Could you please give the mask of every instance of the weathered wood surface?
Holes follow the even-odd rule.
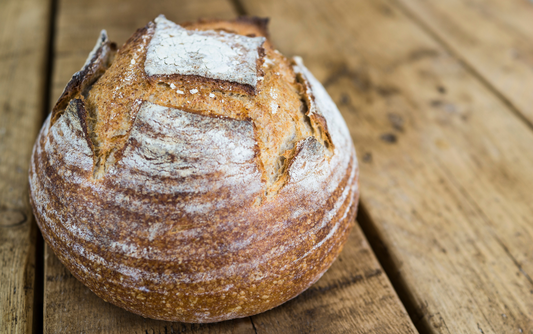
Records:
[[[300,54],[310,68],[324,84],[339,106],[349,126],[361,160],[361,180],[362,202],[370,217],[361,222],[364,228],[375,240],[395,286],[399,288],[416,325],[424,333],[533,333],[533,194],[531,190],[533,186],[533,131],[491,89],[442,46],[431,34],[424,30],[391,1],[369,0],[359,1],[333,0],[326,3],[316,0],[277,0],[273,1],[243,0],[243,7],[250,14],[273,17],[271,28],[273,39],[284,54]]]
[[[5,0],[0,2],[0,333],[32,333],[35,278],[35,251],[36,227],[27,198],[28,180],[27,171],[33,143],[42,122],[46,68],[47,38],[50,5],[49,1],[23,0]]]
[[[433,0],[395,0],[403,6],[410,15],[441,40],[459,57],[480,75],[489,85],[493,87],[533,124],[533,2],[528,0],[474,0],[449,0],[445,1]]]
[[[105,302],[97,297],[71,275],[47,247],[45,265],[45,333],[118,333],[171,333],[176,332],[199,333],[388,333],[417,333],[411,321],[359,228],[356,225],[341,256],[319,282],[299,297],[282,306],[264,314],[250,318],[209,325],[189,325],[150,320],[132,314]],[[109,1],[97,0],[89,4],[79,1],[60,1],[58,8],[52,101],[57,98],[72,74],[80,68],[92,46],[100,29],[107,29],[110,39],[122,44],[138,27],[143,26],[160,13],[177,22],[206,17],[232,18],[237,15],[230,2],[216,0],[199,2],[173,1],[151,4],[139,1]]]

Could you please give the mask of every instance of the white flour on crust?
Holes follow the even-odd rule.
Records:
[[[172,74],[187,75],[193,75],[250,85],[255,88],[257,83],[257,61],[259,57],[258,49],[265,41],[265,37],[250,37],[219,31],[204,31],[188,30],[168,20],[162,15],[155,19],[156,25],[155,33],[149,44],[145,64],[145,70],[148,75],[168,75]]]

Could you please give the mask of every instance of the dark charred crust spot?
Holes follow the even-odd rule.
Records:
[[[220,19],[208,18],[202,17],[204,18],[200,18],[196,21],[191,21],[181,22],[180,25],[181,26],[185,28],[193,27],[198,25],[215,24],[220,23],[224,23],[228,22]]]
[[[75,110],[79,119],[82,130],[83,130],[84,136],[91,150],[94,152],[94,146],[91,139],[89,132],[88,125],[88,115],[83,100],[79,99],[73,99],[70,104]]]

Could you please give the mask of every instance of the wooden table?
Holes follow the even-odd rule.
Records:
[[[0,9],[0,333],[463,333],[533,333],[533,2],[526,0],[213,0],[193,1],[91,0],[1,0]],[[27,169],[32,146],[43,120],[71,75],[81,67],[101,28],[107,29],[111,39],[121,44],[128,36],[160,13],[177,22],[206,17],[230,18],[244,14],[271,17],[270,30],[275,45],[286,55],[300,55],[336,101],[350,129],[360,160],[362,198],[357,225],[340,257],[320,281],[297,298],[269,312],[245,319],[206,325],[171,323],[144,319],[102,301],[70,275],[41,239],[28,203]]]

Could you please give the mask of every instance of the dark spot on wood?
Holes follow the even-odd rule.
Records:
[[[441,86],[438,86],[437,89],[438,92],[442,94],[446,94],[446,92],[447,92],[445,87]]]
[[[4,101],[3,109],[5,114],[7,114],[11,112],[11,106],[9,102],[7,100],[5,103]]]
[[[342,105],[346,105],[350,104],[350,96],[346,93],[342,93],[340,99],[339,104]]]
[[[384,133],[386,134],[382,134],[380,137],[381,140],[392,144],[397,142],[397,136],[395,134],[391,133]]]
[[[413,62],[418,61],[425,58],[433,58],[438,56],[439,55],[439,51],[432,49],[420,49],[412,52],[408,55],[407,59],[409,62]]]
[[[46,276],[46,281],[50,282],[63,281],[73,277],[70,273],[70,272],[61,274],[55,275],[50,275]]]
[[[404,121],[402,116],[395,113],[389,113],[388,116],[388,118],[393,128],[398,131],[403,132],[404,130]]]
[[[372,158],[372,154],[370,152],[366,152],[363,156],[362,158],[363,162],[370,163],[372,163],[373,159]]]
[[[27,217],[25,213],[20,210],[14,209],[0,209],[0,227],[11,227],[20,225],[26,222],[27,221]]]
[[[434,107],[439,107],[443,105],[443,101],[439,100],[431,100],[430,103],[431,106]]]
[[[324,81],[323,86],[327,87],[339,81],[340,79],[345,78],[349,79],[358,90],[362,92],[366,92],[370,90],[372,86],[369,75],[367,74],[366,70],[363,69],[355,71],[351,70],[344,64],[343,64],[332,72]]]
[[[372,271],[371,272],[365,273],[365,278],[367,279],[381,275],[384,272],[380,269],[376,269]]]
[[[380,12],[385,16],[392,17],[394,16],[394,12],[393,11],[389,6],[382,4],[380,7]]]
[[[376,86],[375,90],[380,96],[387,97],[397,94],[400,92],[397,88],[390,86]]]
[[[316,315],[316,310],[314,309],[307,309],[306,311],[305,309],[305,314],[306,314],[308,318],[314,318]]]

